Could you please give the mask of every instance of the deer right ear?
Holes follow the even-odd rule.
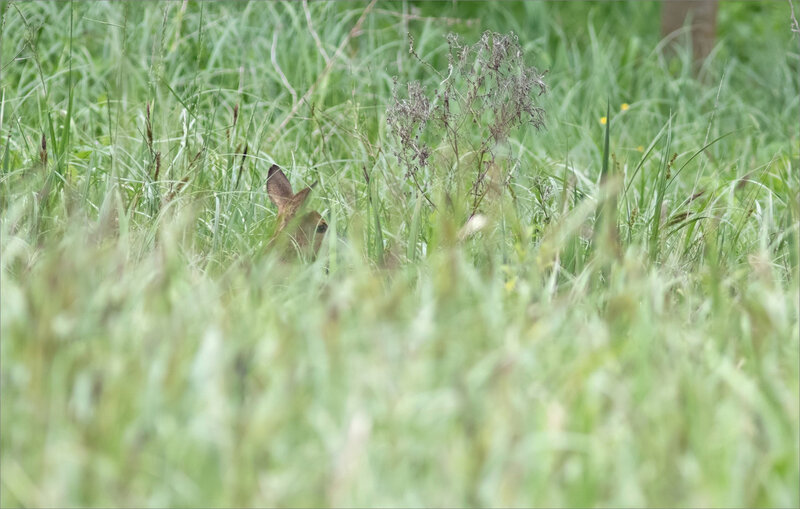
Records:
[[[283,172],[278,166],[273,164],[268,170],[267,187],[267,192],[271,202],[277,206],[280,212],[294,196],[289,180]]]

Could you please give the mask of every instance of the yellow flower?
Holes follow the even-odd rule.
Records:
[[[600,122],[603,126],[604,125],[607,123],[607,117],[604,116],[600,118]]]
[[[642,152],[644,151],[644,147],[641,145],[640,144],[637,148],[637,151]]]
[[[621,107],[621,111],[625,111],[629,109],[629,107],[630,107],[628,103],[622,103],[620,109]]]

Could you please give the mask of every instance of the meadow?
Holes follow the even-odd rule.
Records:
[[[800,470],[800,256],[800,33],[792,33],[790,2],[725,2],[720,6],[717,46],[698,69],[687,45],[668,46],[658,35],[658,2],[2,2],[0,8],[0,505],[7,507],[443,506],[798,507]],[[318,254],[287,261],[270,248],[277,217],[264,186],[271,164],[281,165],[295,189],[314,184],[308,206],[320,212],[329,226]],[[504,68],[515,81],[486,111],[474,112],[462,102],[474,76]],[[491,59],[454,67],[452,48],[485,42],[489,56],[502,39],[508,66],[494,68]],[[458,123],[428,113],[444,108],[447,88]],[[491,123],[508,113],[502,134]],[[482,94],[493,86],[489,77],[476,88]]]

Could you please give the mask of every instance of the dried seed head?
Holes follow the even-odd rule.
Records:
[[[40,157],[40,161],[43,166],[47,166],[47,149],[46,138],[44,134],[42,134],[41,141]]]
[[[155,169],[153,181],[157,181],[159,177],[161,166],[161,153],[160,151],[155,153]]]
[[[415,53],[411,37],[410,53],[435,74],[436,88],[427,91],[420,82],[414,81],[406,84],[404,97],[399,92],[402,88],[394,78],[393,101],[387,109],[387,125],[397,142],[396,155],[408,178],[419,188],[418,172],[424,167],[431,168],[424,173],[426,177],[439,177],[450,183],[459,178],[469,178],[474,193],[482,192],[481,162],[496,159],[499,150],[508,146],[504,142],[514,130],[526,125],[533,125],[537,130],[544,127],[544,110],[536,105],[536,98],[546,92],[544,77],[535,67],[525,65],[524,52],[515,34],[502,34],[486,31],[475,44],[463,44],[456,34],[447,34],[447,73],[441,73]],[[465,153],[475,154],[476,164],[461,165],[461,159]],[[432,154],[436,154],[435,165],[430,159]]]
[[[149,101],[146,105],[146,136],[148,147],[152,153],[153,141],[153,133],[151,119],[151,113]]]

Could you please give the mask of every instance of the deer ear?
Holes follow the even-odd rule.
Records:
[[[271,202],[277,206],[280,212],[286,205],[294,196],[289,180],[280,168],[276,165],[272,165],[268,170],[267,187],[267,192]]]
[[[298,208],[302,206],[308,197],[312,187],[306,187],[293,196],[291,200],[293,205]]]
[[[311,189],[307,187],[291,197],[283,203],[283,205],[279,206],[279,214],[282,214],[286,220],[290,220],[294,217],[298,210],[300,210],[306,200]]]

